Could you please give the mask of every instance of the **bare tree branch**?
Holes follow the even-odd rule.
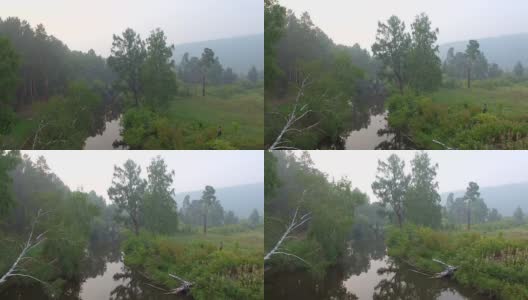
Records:
[[[41,233],[35,238],[33,238],[35,227],[41,217],[47,213],[42,213],[42,210],[39,210],[35,219],[32,224],[30,232],[28,238],[23,247],[19,255],[10,268],[0,279],[0,285],[6,282],[8,278],[13,277],[27,277],[35,280],[47,286],[47,283],[37,278],[30,275],[24,273],[26,270],[20,264],[25,260],[29,260],[33,258],[27,256],[30,251],[34,248],[40,244],[45,240],[44,236],[46,232]]]
[[[285,231],[281,237],[275,245],[264,257],[264,261],[270,260],[272,256],[277,255],[283,255],[290,256],[296,258],[309,265],[309,263],[305,260],[296,255],[286,252],[282,248],[283,244],[285,240],[291,237],[290,234],[311,219],[311,213],[307,213],[302,216],[298,218],[298,214],[299,208],[297,208],[288,226]],[[306,191],[303,191],[303,198],[304,196]]]
[[[300,101],[304,95],[304,91],[308,84],[309,76],[307,76],[302,81],[297,94],[292,111],[285,118],[286,122],[284,126],[274,142],[269,148],[269,150],[297,150],[297,148],[291,147],[279,146],[285,142],[283,142],[284,136],[289,132],[295,131],[296,132],[300,132],[311,129],[319,124],[318,122],[303,129],[297,129],[293,128],[294,125],[313,111],[308,109],[308,103],[301,106]]]

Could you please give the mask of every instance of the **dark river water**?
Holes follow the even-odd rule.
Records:
[[[166,295],[165,292],[154,288],[148,285],[149,281],[138,272],[127,268],[122,261],[122,255],[117,242],[112,244],[99,244],[91,245],[87,251],[87,258],[83,263],[81,278],[80,282],[66,282],[64,295],[56,299],[63,300],[104,300],[108,299],[123,300],[138,300],[142,299],[149,300],[192,300],[188,297],[180,297],[172,295]],[[5,300],[34,300],[47,299],[40,284],[28,286],[12,286],[8,288],[0,293],[0,299]],[[175,281],[175,285],[180,284]]]
[[[116,119],[110,120],[105,122],[103,131],[94,136],[86,138],[84,150],[107,150],[116,149],[113,145],[114,142],[121,139],[121,130],[122,128],[120,124],[121,117],[119,115]]]
[[[271,270],[266,271],[265,286],[266,299],[282,300],[291,299],[315,300],[338,299],[364,299],[389,300],[398,299],[457,300],[468,299],[475,300],[488,299],[476,294],[473,290],[462,288],[451,280],[445,279],[430,279],[426,276],[413,272],[409,266],[397,263],[387,256],[384,242],[379,240],[350,243],[348,254],[339,265],[328,270],[324,278],[315,279],[306,272],[287,272],[275,273]]]
[[[114,141],[121,141],[121,132],[122,128],[120,124],[123,109],[120,101],[116,99],[106,99],[99,112],[94,118],[94,123],[91,136],[86,139],[85,142],[84,150],[101,150],[126,149],[121,146],[114,146]]]

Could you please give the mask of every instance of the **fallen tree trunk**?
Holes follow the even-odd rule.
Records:
[[[182,282],[182,285],[181,286],[170,291],[168,294],[174,294],[187,293],[194,284],[182,278],[175,275],[169,273],[169,276],[173,278],[177,279]]]
[[[411,271],[427,276],[431,279],[439,279],[452,276],[458,268],[459,267],[452,266],[441,261],[437,259],[432,259],[433,261],[443,265],[446,267],[444,271],[436,273],[430,274],[432,273],[427,273],[422,271],[416,270],[411,269]],[[410,262],[404,261],[405,262],[415,268],[418,269],[415,265],[411,264]]]

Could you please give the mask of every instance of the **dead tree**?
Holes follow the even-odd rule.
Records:
[[[277,255],[283,255],[290,256],[296,258],[305,263],[309,265],[309,263],[303,259],[298,256],[288,252],[284,251],[282,247],[285,240],[291,237],[291,233],[311,219],[311,213],[307,213],[302,216],[298,218],[298,213],[299,207],[295,211],[294,215],[291,220],[291,221],[285,231],[281,237],[275,245],[264,257],[264,261],[269,260],[272,256]]]
[[[310,84],[308,83],[309,75],[302,80],[294,104],[294,105],[292,110],[285,119],[286,122],[284,126],[274,142],[269,148],[269,150],[298,150],[294,147],[286,146],[289,141],[284,138],[287,133],[294,132],[300,133],[307,130],[311,129],[320,123],[318,122],[302,129],[298,129],[293,127],[295,124],[312,112],[312,110],[308,109],[308,104],[301,105],[300,101],[304,94],[304,90]]]
[[[25,277],[30,278],[39,282],[47,286],[47,283],[35,277],[25,273],[27,271],[22,267],[23,262],[32,259],[28,255],[30,251],[42,243],[46,239],[45,237],[46,231],[40,234],[34,238],[34,233],[35,227],[39,219],[46,214],[39,210],[36,217],[31,226],[31,230],[27,240],[24,245],[19,255],[10,268],[0,279],[0,285],[6,282],[8,278],[15,277]]]
[[[193,283],[173,274],[168,273],[168,276],[176,279],[182,282],[182,283],[179,287],[172,289],[168,290],[148,283],[145,283],[150,286],[165,292],[165,294],[171,294],[176,295],[181,294],[185,294],[189,292],[194,283]],[[153,280],[150,278],[143,273],[139,273],[141,274],[145,277],[150,280]]]
[[[432,259],[433,261],[438,263],[444,265],[445,267],[444,271],[436,273],[430,274],[432,273],[428,273],[421,271],[411,269],[411,271],[427,276],[431,279],[439,279],[447,277],[451,277],[458,268],[459,267],[452,266],[441,261],[437,259]],[[417,269],[418,269],[416,266],[406,261],[404,261],[408,264],[412,266]]]

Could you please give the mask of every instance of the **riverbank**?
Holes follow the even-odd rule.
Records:
[[[183,283],[168,275],[172,274],[193,283],[190,293],[193,299],[199,300],[206,299],[249,299],[260,300],[264,299],[263,256],[263,250],[261,246],[263,242],[263,227],[252,230],[247,230],[231,233],[225,228],[211,228],[206,235],[199,233],[182,233],[172,236],[166,236],[154,235],[143,232],[138,236],[129,236],[124,243],[123,248],[125,265],[133,269],[140,270],[149,281],[153,284],[167,290],[178,288]]]
[[[262,149],[263,145],[264,115],[263,117],[264,101],[263,88],[259,86],[242,86],[242,84],[233,84],[233,85],[209,87],[205,97],[199,95],[177,96],[164,108],[150,109],[146,107],[132,108],[125,113],[122,121],[123,129],[123,142],[132,149],[207,149],[211,150],[234,149]]]
[[[407,225],[401,230],[392,226],[388,231],[387,238],[388,255],[411,265],[419,271],[429,273],[435,273],[443,270],[443,266],[431,260],[438,259],[448,264],[458,267],[454,275],[454,280],[462,285],[475,289],[481,294],[490,297],[498,297],[502,299],[528,299],[528,288],[526,284],[528,280],[528,241],[523,239],[507,238],[500,236],[485,235],[474,231],[470,232],[456,231],[446,232],[433,230],[428,228]]]
[[[404,95],[394,94],[390,97],[387,105],[389,112],[389,126],[393,129],[404,134],[420,149],[444,149],[448,148],[461,149],[525,149],[528,145],[528,120],[526,116],[528,112],[528,106],[524,101],[528,96],[528,84],[496,80],[475,81],[471,89],[458,87],[448,88],[442,88],[436,92],[420,95],[407,91]]]

